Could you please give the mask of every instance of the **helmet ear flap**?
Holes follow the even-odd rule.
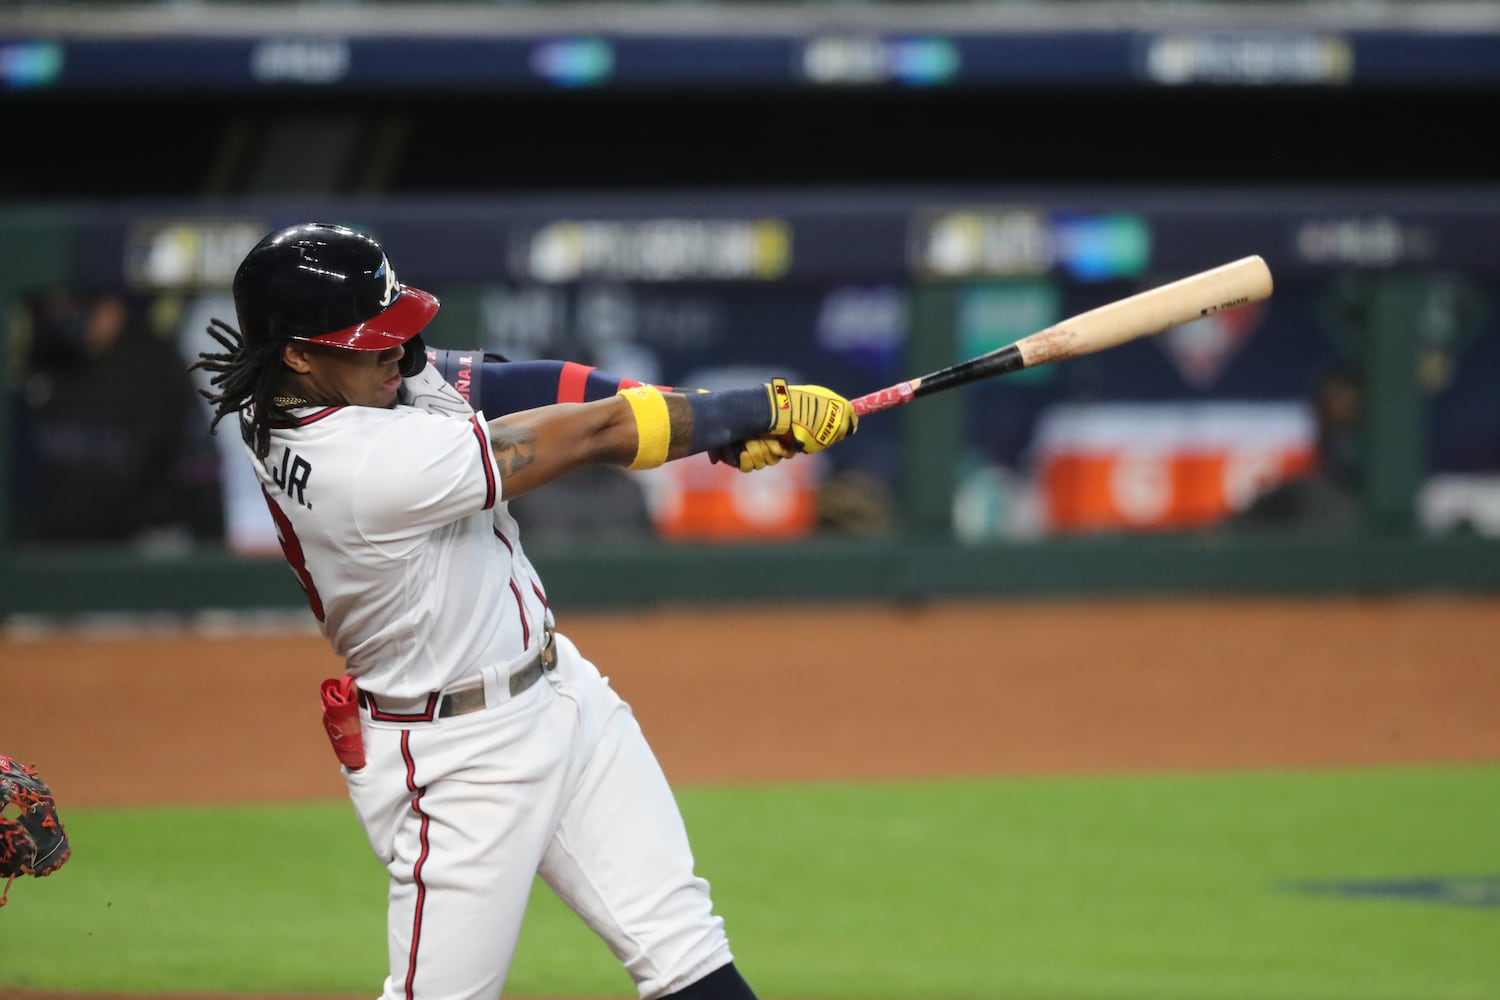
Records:
[[[420,373],[427,364],[427,352],[423,341],[420,335],[415,335],[404,343],[405,352],[399,364],[399,372],[403,377],[410,378]]]

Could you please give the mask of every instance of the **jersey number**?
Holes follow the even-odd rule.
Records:
[[[290,520],[263,489],[263,494],[275,525],[278,541],[289,565],[304,591],[313,614],[320,623],[325,620],[324,605],[306,565],[303,549]]]

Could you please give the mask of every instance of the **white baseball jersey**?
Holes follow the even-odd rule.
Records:
[[[286,425],[273,427],[267,459],[251,459],[270,504],[284,550],[328,639],[364,691],[380,699],[410,700],[484,677],[484,710],[455,716],[360,710],[366,766],[343,770],[362,829],[390,876],[387,927],[390,967],[381,1000],[429,997],[492,998],[502,993],[534,880],[539,875],[616,954],[644,998],[675,992],[733,961],[722,921],[713,911],[707,882],[695,874],[692,854],[672,792],[629,707],[564,634],[554,636],[555,666],[518,695],[509,696],[504,673],[539,644],[550,614],[539,577],[520,547],[517,526],[506,508],[485,422],[429,368],[403,383],[402,404],[390,409],[353,406],[300,408]]]
[[[520,548],[516,523],[507,512],[483,414],[451,415],[402,405],[389,409],[358,406],[306,407],[294,410],[294,422],[272,427],[270,454],[262,461],[250,456],[271,508],[282,547],[330,644],[364,691],[395,698],[416,697],[478,674],[487,665],[509,661],[539,643],[548,608],[541,582]]]

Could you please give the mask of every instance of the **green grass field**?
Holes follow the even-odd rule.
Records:
[[[1500,872],[1500,765],[1364,771],[684,789],[680,795],[703,874],[712,882],[743,972],[763,997],[962,1000],[1494,1000],[1500,996],[1500,907],[1385,897],[1295,892],[1287,886],[1300,881],[1494,875]],[[384,973],[384,880],[344,800],[323,803],[207,809],[64,810],[75,857],[51,879],[18,881],[0,918],[0,988],[375,994]],[[534,896],[507,994],[633,997],[633,988],[603,946],[541,886]]]

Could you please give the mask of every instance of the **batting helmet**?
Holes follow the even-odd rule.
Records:
[[[245,256],[233,280],[233,299],[246,346],[252,348],[269,341],[300,340],[359,351],[378,351],[407,343],[401,374],[414,376],[426,362],[425,349],[418,335],[440,308],[438,299],[427,292],[400,283],[380,244],[371,237],[342,226],[322,223],[302,223],[270,233]]]

